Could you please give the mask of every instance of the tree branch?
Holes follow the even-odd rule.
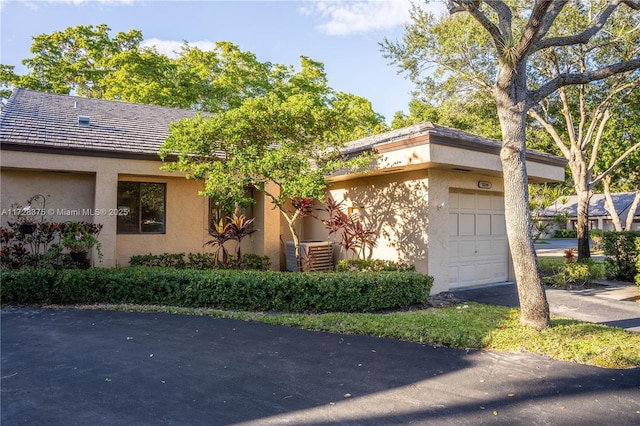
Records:
[[[535,91],[529,91],[528,97],[527,108],[533,106],[563,86],[591,83],[590,82],[604,79],[613,75],[634,70],[640,68],[640,58],[630,60],[619,62],[593,71],[581,73],[564,73],[557,76],[545,84]]]
[[[495,24],[479,9],[480,1],[466,0],[449,0],[448,5],[447,6],[450,14],[452,14],[465,11],[471,14],[487,31],[493,39],[495,44],[498,48],[499,53],[501,50],[500,46],[504,46],[504,39],[503,35]]]
[[[547,17],[548,10],[554,2],[551,0],[547,0],[543,1],[536,1],[526,26],[515,50],[516,55],[516,59],[515,63],[519,63],[528,53],[535,40],[539,38],[539,32],[547,23],[550,19],[555,20],[555,18],[566,2],[559,2],[555,16],[548,18]]]
[[[640,141],[626,151],[605,171],[601,174],[596,179],[591,182],[590,187],[594,187],[596,185],[605,177],[610,174],[615,167],[619,164],[628,156],[639,148],[640,148]]]
[[[533,109],[528,110],[528,115],[529,115],[541,124],[550,135],[567,160],[571,160],[571,152],[563,142],[562,138],[560,136],[556,131],[552,124],[551,124],[540,115],[539,115],[537,111]]]
[[[613,12],[620,5],[620,0],[613,0],[592,25],[581,33],[570,36],[556,37],[541,40],[537,43],[535,45],[532,50],[536,51],[547,48],[552,47],[575,45],[588,43],[591,38],[600,31]]]

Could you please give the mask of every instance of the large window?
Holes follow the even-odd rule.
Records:
[[[124,212],[128,211],[128,214],[119,214],[117,222],[117,233],[124,234],[160,233],[165,233],[166,191],[166,185],[162,183],[124,182],[118,182],[118,212]]]

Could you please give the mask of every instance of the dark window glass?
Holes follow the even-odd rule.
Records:
[[[128,214],[118,216],[117,227],[117,232],[123,234],[156,233],[165,233],[166,189],[166,185],[162,183],[118,182],[118,207],[119,211],[123,211],[128,210]]]

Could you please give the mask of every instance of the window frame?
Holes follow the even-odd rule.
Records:
[[[118,181],[117,195],[118,203],[118,212],[121,206],[120,197],[120,184],[137,185],[137,194],[136,207],[125,206],[131,210],[135,210],[135,214],[138,216],[137,231],[124,230],[121,221],[124,216],[118,216],[116,230],[116,234],[123,235],[163,235],[167,233],[167,186],[166,182],[131,181]],[[162,231],[143,231],[142,196],[143,193],[142,188],[143,185],[158,185],[163,187],[162,196]]]

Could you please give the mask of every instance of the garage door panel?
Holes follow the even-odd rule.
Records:
[[[459,217],[457,213],[450,213],[449,216],[449,236],[455,236],[459,235]]]
[[[465,258],[474,258],[476,255],[476,246],[474,241],[462,241],[461,243],[460,241],[458,252],[460,257]]]
[[[506,225],[505,218],[504,214],[492,214],[491,219],[491,223],[492,235],[499,236],[506,235]]]
[[[460,203],[459,208],[462,209],[472,210],[476,210],[476,199],[475,194],[467,193],[460,193],[459,195],[460,199]]]
[[[478,257],[483,256],[487,256],[491,257],[495,256],[495,253],[493,249],[493,245],[491,240],[479,240],[476,244],[476,253]]]
[[[476,235],[490,235],[492,234],[491,230],[492,228],[491,224],[492,218],[491,214],[476,214],[476,231],[477,229]]]
[[[474,236],[476,232],[475,231],[475,214],[463,213],[459,215],[459,236]]]
[[[477,209],[480,210],[492,210],[492,196],[487,194],[477,194]]]

